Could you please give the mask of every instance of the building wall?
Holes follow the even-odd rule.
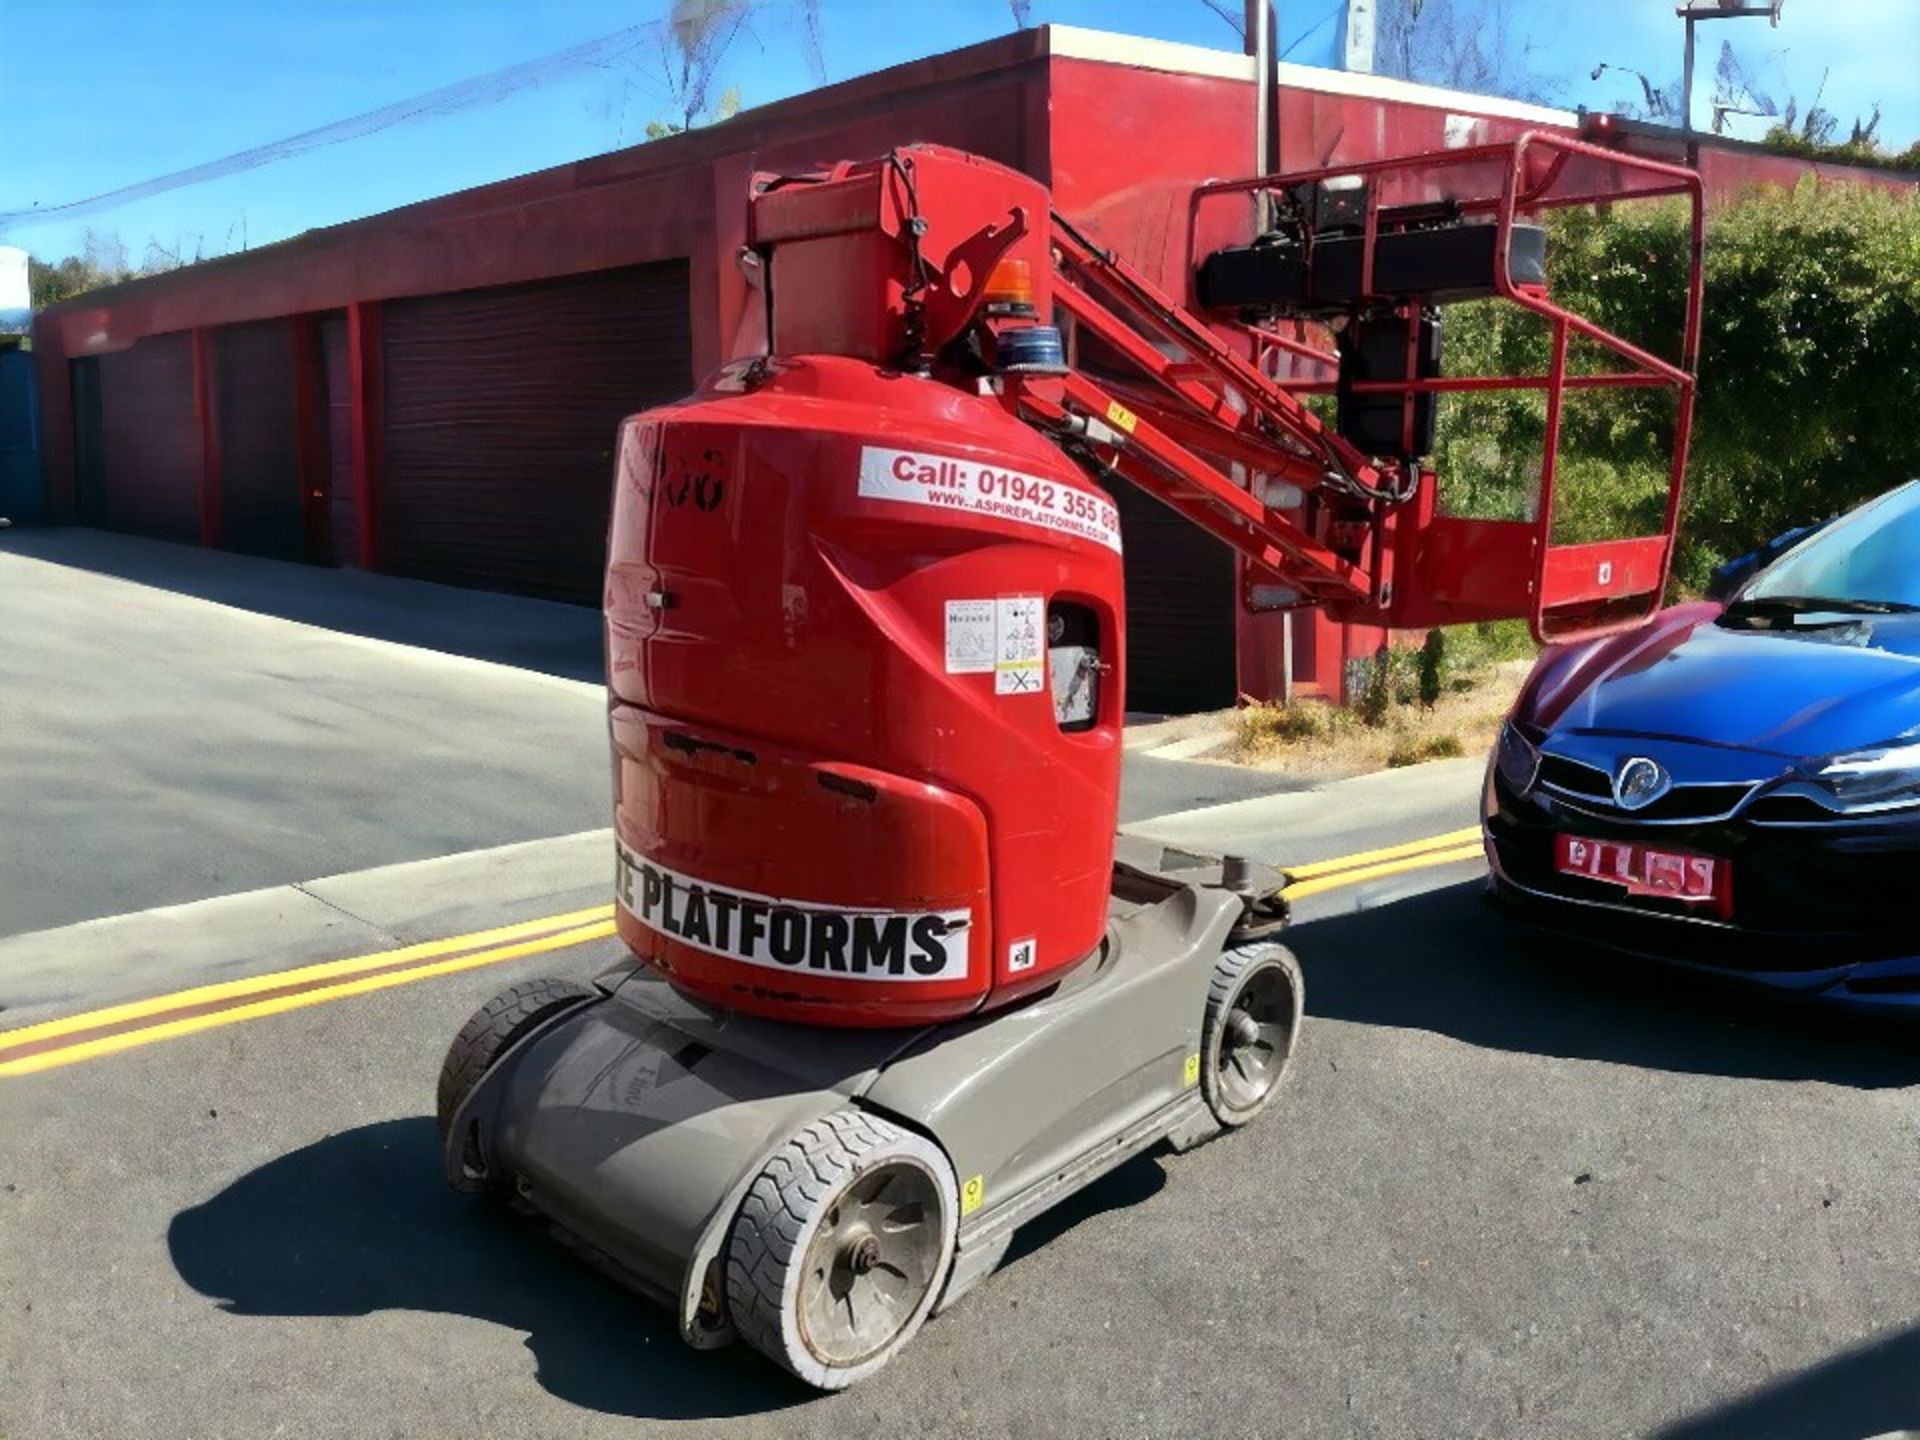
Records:
[[[1196,184],[1253,170],[1254,63],[1220,51],[1051,27],[913,63],[749,112],[725,124],[434,200],[51,307],[35,322],[48,507],[54,519],[114,524],[165,536],[589,600],[604,527],[603,431],[629,389],[636,409],[765,342],[739,266],[748,184],[756,170],[802,170],[920,140],[952,144],[1020,168],[1051,186],[1059,210],[1185,300],[1195,252],[1247,235],[1246,214],[1217,204],[1202,217],[1197,246],[1189,201]],[[1144,698],[1166,709],[1277,694],[1291,682],[1337,696],[1350,658],[1372,652],[1384,635],[1314,617],[1247,616],[1235,602],[1238,560],[1210,538],[1175,530],[1150,499],[1126,496],[1129,590]],[[1529,128],[1575,129],[1574,114],[1381,79],[1281,66],[1280,168],[1296,170],[1509,138]],[[678,300],[645,302],[644,355],[612,360],[592,312],[564,299],[615,294],[619,277],[665,266],[679,276]],[[1833,168],[1709,146],[1700,159],[1714,194]],[[546,423],[529,420],[543,392],[536,372],[601,375],[612,388]],[[491,415],[537,443],[518,468],[498,460],[512,440],[488,428]],[[448,495],[477,484],[488,500],[459,525]],[[466,381],[498,401],[480,413],[455,403]],[[557,568],[515,558],[534,547],[572,557]],[[440,423],[467,427],[476,446],[447,448]],[[1622,128],[1621,144],[1654,151],[1666,141]],[[684,307],[680,325],[659,314],[660,303]]]

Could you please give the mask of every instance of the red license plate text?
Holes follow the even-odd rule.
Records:
[[[1556,836],[1556,869],[1561,873],[1622,887],[1629,896],[1656,898],[1712,907],[1723,919],[1731,915],[1730,873],[1724,858],[1664,850],[1633,842],[1586,838],[1562,833]]]

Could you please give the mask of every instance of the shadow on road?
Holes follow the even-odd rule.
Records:
[[[540,1384],[559,1399],[604,1413],[657,1419],[722,1418],[782,1409],[819,1397],[741,1346],[701,1354],[685,1347],[666,1312],[625,1291],[501,1209],[449,1190],[440,1167],[438,1136],[432,1119],[418,1116],[345,1131],[275,1159],[235,1181],[211,1200],[175,1215],[167,1234],[170,1257],[185,1282],[238,1316],[359,1316],[394,1308],[462,1315],[525,1332]],[[1088,1218],[1147,1200],[1165,1185],[1158,1160],[1142,1155],[1020,1230],[1003,1265],[1015,1263]]]
[[[1783,1080],[1816,1080],[1868,1089],[1920,1083],[1920,1037],[1913,1025],[1787,1003],[1708,980],[1629,962],[1578,956],[1516,930],[1482,901],[1479,881],[1429,891],[1361,912],[1301,923],[1289,937],[1306,971],[1309,1013],[1366,1023],[1428,1030],[1492,1049],[1607,1061],[1669,1071]]]
[[[1132,1159],[1019,1228],[999,1268],[1004,1269],[1037,1252],[1087,1220],[1148,1201],[1165,1189],[1166,1177],[1160,1156],[1167,1151],[1164,1146]]]
[[[1689,1418],[1656,1432],[1657,1440],[1866,1440],[1875,1436],[1885,1440],[1920,1433],[1920,1327],[1911,1327],[1884,1338],[1864,1344],[1801,1372],[1759,1388],[1742,1399]]]
[[[452,1192],[444,1182],[434,1121],[420,1116],[345,1131],[271,1161],[241,1178],[204,1204],[178,1213],[167,1231],[171,1259],[186,1283],[241,1316],[358,1316],[392,1308],[465,1315],[525,1332],[541,1385],[558,1398],[604,1413],[661,1419],[735,1416],[792,1406],[813,1394],[739,1347],[705,1355],[686,1348],[665,1312],[626,1292],[498,1208]]]
[[[52,563],[321,628],[489,661],[597,685],[604,677],[600,610],[594,608],[368,573],[270,560],[109,532],[76,528],[8,532],[3,550]]]

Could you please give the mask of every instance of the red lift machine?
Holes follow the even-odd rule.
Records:
[[[1116,839],[1125,655],[1120,527],[1107,487],[1135,483],[1242,555],[1248,606],[1324,606],[1340,618],[1409,628],[1523,614],[1546,641],[1638,623],[1660,604],[1678,514],[1699,322],[1700,186],[1693,173],[1536,132],[1508,144],[1198,189],[1190,211],[1193,296],[1179,303],[1056,214],[1033,179],[955,150],[919,145],[822,173],[755,179],[744,262],[766,308],[768,353],[727,365],[696,396],[628,420],[621,433],[606,588],[619,928],[633,958],[589,987],[544,980],[515,986],[473,1017],[448,1054],[438,1101],[452,1183],[498,1193],[673,1310],[696,1347],[743,1338],[813,1385],[838,1389],[869,1374],[999,1260],[1016,1226],[1132,1155],[1165,1140],[1182,1149],[1249,1120],[1270,1101],[1300,1033],[1302,978],[1277,936],[1287,917],[1277,872]],[[1694,250],[1677,361],[1663,360],[1556,306],[1546,286],[1544,210],[1659,195],[1691,202]],[[1677,409],[1664,527],[1655,535],[1555,544],[1556,451],[1567,390],[1670,387]],[[1529,518],[1487,521],[1443,514],[1426,456],[1441,394],[1499,387],[1544,391],[1546,444]],[[1440,373],[1440,305],[1495,297],[1537,314],[1551,335],[1546,374],[1458,378]],[[1620,368],[1569,362],[1576,339]]]

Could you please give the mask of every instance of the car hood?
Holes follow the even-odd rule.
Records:
[[[1888,741],[1920,724],[1920,615],[1872,616],[1842,626],[1773,631],[1722,628],[1715,605],[1688,605],[1666,611],[1642,631],[1547,657],[1522,698],[1520,716],[1544,728],[1665,737],[1800,757],[1822,756]]]

